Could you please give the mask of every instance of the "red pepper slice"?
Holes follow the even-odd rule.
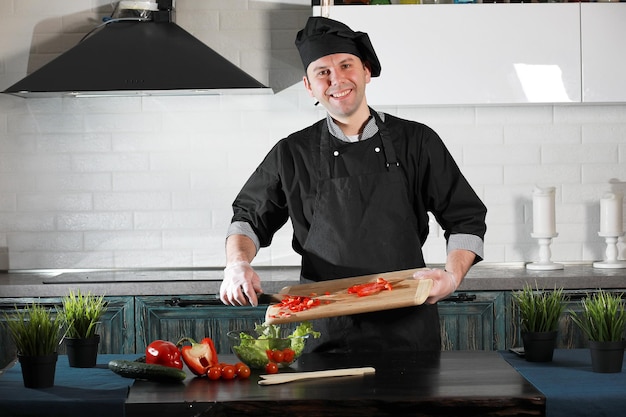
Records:
[[[288,295],[283,298],[281,302],[275,305],[281,309],[286,309],[293,312],[298,312],[306,310],[321,304],[320,300],[316,298],[309,297],[303,296],[290,296]]]
[[[145,353],[146,357],[146,363],[151,364],[156,364],[175,368],[182,369],[183,365],[180,352],[177,346],[172,342],[161,340],[155,340],[147,346]]]
[[[378,293],[382,291],[381,287],[365,287],[367,288],[358,289],[356,293],[358,297],[369,296]]]
[[[177,345],[180,349],[183,361],[194,374],[200,376],[204,376],[210,368],[219,364],[218,356],[212,339],[208,338],[203,338],[200,343],[188,337],[184,337],[178,341]],[[192,345],[183,345],[188,342]]]
[[[384,290],[392,290],[392,285],[388,281],[381,277],[380,277],[374,282],[359,284],[352,286],[347,289],[348,293],[355,294],[360,297],[363,296],[367,296],[375,294]]]

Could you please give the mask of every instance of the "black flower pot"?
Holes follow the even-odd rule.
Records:
[[[589,341],[589,347],[591,355],[592,369],[593,372],[604,373],[617,373],[622,372],[623,359],[626,342],[622,340],[620,341],[609,341],[605,342]]]
[[[94,337],[88,338],[65,338],[65,343],[70,367],[85,368],[95,367],[100,339],[100,335],[95,335]]]
[[[557,331],[553,331],[549,332],[523,332],[522,337],[524,348],[524,356],[527,361],[532,362],[551,362],[553,357],[554,350],[556,345]]]
[[[47,388],[52,387],[54,383],[58,355],[56,352],[52,354],[43,356],[25,356],[18,354],[18,359],[20,363],[25,388]]]

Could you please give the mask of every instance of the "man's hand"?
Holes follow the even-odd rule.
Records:
[[[434,304],[442,299],[446,298],[454,292],[458,286],[457,278],[450,272],[440,269],[424,269],[414,272],[413,277],[418,280],[425,279],[433,279],[433,284],[428,297],[425,302],[427,304]]]
[[[433,284],[429,296],[425,302],[428,304],[433,304],[451,295],[459,286],[473,264],[476,257],[475,253],[467,250],[458,249],[449,251],[447,258],[445,270],[439,269],[427,269],[416,271],[413,276],[416,279],[433,279]]]
[[[248,305],[257,306],[258,302],[256,294],[262,292],[260,278],[251,266],[247,261],[238,261],[228,264],[224,270],[224,278],[220,288],[220,298],[223,303],[229,305],[238,306]]]

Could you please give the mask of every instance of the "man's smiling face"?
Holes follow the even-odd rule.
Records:
[[[310,63],[307,69],[307,75],[303,80],[306,88],[311,96],[316,98],[326,109],[334,119],[344,121],[367,106],[365,98],[365,87],[371,78],[371,72],[358,56],[346,53],[338,53],[322,57]]]

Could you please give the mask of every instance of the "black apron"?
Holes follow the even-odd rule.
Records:
[[[345,177],[333,178],[331,167],[333,158],[341,157],[332,146],[328,129],[322,129],[320,152],[320,184],[317,192],[314,215],[306,241],[303,246],[302,282],[315,281],[421,267],[424,263],[417,226],[417,220],[408,196],[407,182],[383,123],[376,112],[371,111],[379,128],[381,148],[375,147],[374,152],[383,152],[386,161],[384,169],[377,172]],[[316,320],[313,327],[322,333],[322,338],[307,342],[307,351],[331,351],[335,352],[440,350],[440,336],[439,319],[436,304],[413,307]]]

